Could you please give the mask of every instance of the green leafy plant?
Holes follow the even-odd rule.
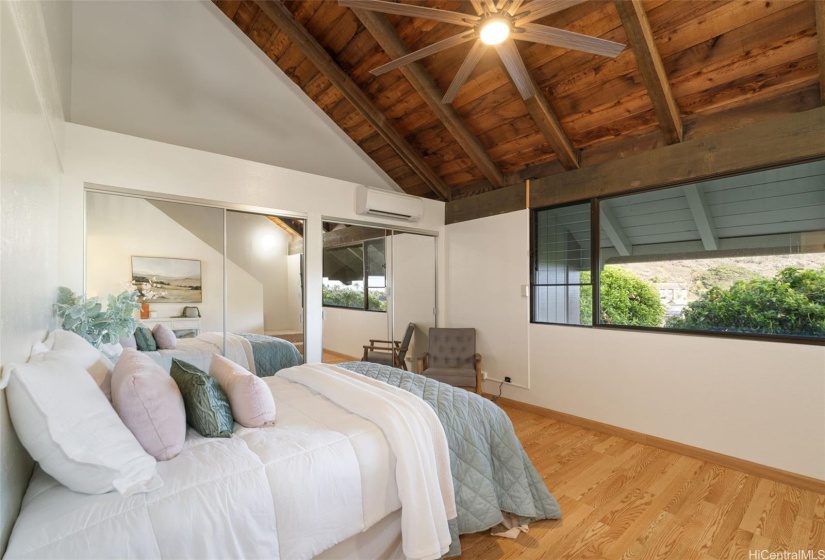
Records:
[[[101,344],[113,344],[118,342],[119,338],[135,331],[136,324],[134,317],[134,311],[139,308],[141,304],[137,301],[138,291],[125,291],[117,295],[109,295],[105,310],[97,298],[86,298],[65,287],[59,287],[56,308],[57,315],[61,321],[61,328],[80,335],[94,346],[99,348]]]
[[[701,294],[715,287],[726,289],[731,288],[737,281],[747,281],[760,278],[760,274],[747,268],[733,264],[721,264],[703,271],[695,273],[693,279],[693,292],[697,294]]]
[[[600,275],[600,319],[602,324],[608,324],[657,327],[661,326],[665,315],[665,306],[661,303],[658,291],[652,284],[623,269],[608,266],[603,269]],[[580,297],[580,311],[582,324],[590,324],[592,316],[592,293],[590,289],[583,288]],[[590,273],[586,271],[581,273],[581,280],[583,284],[590,282]]]
[[[760,278],[736,282],[729,288],[714,287],[687,306],[679,317],[671,317],[665,325],[671,328],[767,334],[782,334],[816,336],[825,336],[825,269],[804,269],[788,267],[776,274],[774,278]]]
[[[364,309],[364,294],[362,290],[351,289],[339,287],[322,286],[322,299],[323,305],[360,309]],[[386,301],[379,298],[384,294],[376,291],[370,291],[368,296],[369,298],[369,310],[376,311],[386,311]]]

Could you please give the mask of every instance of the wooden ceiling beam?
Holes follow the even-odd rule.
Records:
[[[536,94],[524,101],[526,107],[545,139],[553,149],[561,165],[568,170],[578,169],[580,165],[577,151],[559,122],[542,91],[535,82],[534,78],[528,72]]]
[[[450,189],[394,127],[360,88],[339,66],[303,25],[296,21],[289,9],[279,0],[255,0],[255,4],[266,14],[304,55],[341,93],[364,117],[407,164],[436,195],[440,200],[450,200]]]
[[[498,189],[506,184],[505,176],[497,166],[476,136],[468,128],[452,105],[441,103],[443,94],[422,64],[418,62],[413,62],[398,68],[403,74],[485,177]],[[393,60],[411,53],[393,27],[382,14],[357,8],[350,8],[383,49]]]
[[[683,127],[681,117],[665,71],[661,56],[655,43],[649,21],[641,0],[616,0],[615,5],[626,33],[629,44],[634,54],[644,82],[646,86],[662,130],[669,145],[683,140]]]
[[[825,158],[825,144],[821,140],[825,124],[825,107],[820,107],[694,138],[681,143],[658,148],[617,159],[613,159],[569,171],[531,180],[529,200],[525,205],[525,187],[523,182],[505,188],[451,201],[445,207],[445,221],[449,224],[491,216],[526,208],[538,208],[587,200],[594,197],[607,197],[643,191],[648,189],[697,182],[721,176],[744,173],[772,167]]]
[[[822,105],[825,105],[825,3],[821,0],[815,0],[814,5],[815,13],[818,49],[819,82],[820,98]]]

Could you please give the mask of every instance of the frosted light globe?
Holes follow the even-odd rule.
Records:
[[[507,21],[499,18],[493,18],[486,22],[482,27],[480,31],[480,37],[482,42],[488,45],[496,45],[500,44],[506,40],[510,33],[510,27]]]

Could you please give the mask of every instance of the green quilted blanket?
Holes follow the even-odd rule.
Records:
[[[280,370],[303,363],[303,357],[293,343],[276,337],[247,333],[238,335],[249,341],[252,347],[256,371],[259,377],[272,376]]]
[[[506,413],[493,402],[473,393],[412,373],[388,366],[362,362],[350,362],[337,365],[344,368],[401,388],[419,396],[435,410],[444,428],[449,446],[458,517],[458,531],[461,535],[490,529],[502,521],[502,511],[513,513],[529,521],[561,518],[560,508],[526,454]]]

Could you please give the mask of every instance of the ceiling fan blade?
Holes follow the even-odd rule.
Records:
[[[476,13],[480,16],[487,14],[495,14],[499,11],[496,6],[496,0],[470,0]]]
[[[507,12],[511,14],[510,15],[514,16],[516,15],[518,10],[523,2],[523,0],[512,0],[510,4],[507,7]]]
[[[585,0],[534,0],[528,4],[520,14],[517,14],[516,25],[532,22],[552,14],[584,2]]]
[[[371,70],[370,73],[376,76],[381,75],[391,70],[454,46],[461,44],[474,38],[474,32],[465,32],[451,37],[450,37],[418,50],[398,58],[388,63]]]
[[[339,0],[339,4],[346,7],[357,8],[384,13],[435,20],[467,27],[474,27],[480,19],[476,16],[451,11],[442,10],[420,6],[383,1],[384,0]]]
[[[523,24],[519,26],[525,31],[512,34],[514,39],[528,41],[590,53],[615,58],[625,49],[625,45],[611,41],[537,24]]]
[[[484,51],[485,44],[479,38],[473,46],[456,74],[442,100],[442,103],[451,103],[456,96],[459,90],[469,77],[472,72],[479,62]]]
[[[522,58],[512,39],[508,39],[502,43],[495,46],[498,53],[519,92],[524,99],[528,99],[536,94],[532,79],[525,66]]]

